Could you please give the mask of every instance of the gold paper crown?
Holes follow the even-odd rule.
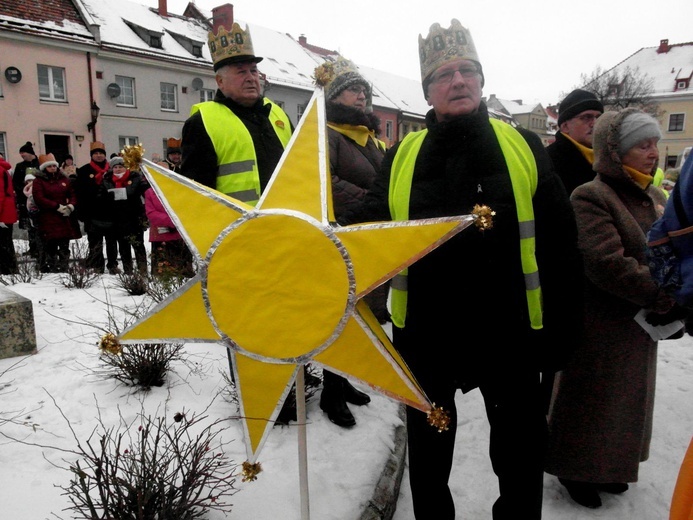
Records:
[[[252,40],[247,25],[245,32],[238,23],[233,23],[230,33],[223,26],[219,26],[216,35],[211,31],[208,36],[208,43],[213,61],[215,71],[227,64],[236,62],[253,61],[257,63],[264,58],[254,56]]]
[[[336,61],[327,61],[319,66],[314,71],[313,78],[317,85],[323,86],[327,89],[328,85],[338,76],[350,72],[358,74],[358,69],[353,62],[340,56]]]
[[[443,64],[454,60],[463,59],[475,61],[480,65],[480,61],[470,32],[456,19],[451,19],[451,26],[447,29],[442,29],[439,23],[434,23],[430,28],[426,40],[419,34],[419,47],[422,83],[433,72]]]

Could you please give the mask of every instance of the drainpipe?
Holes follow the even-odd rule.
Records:
[[[89,94],[89,109],[91,110],[92,105],[95,101],[94,97],[93,86],[92,70],[91,57],[91,52],[86,53],[88,72]],[[92,136],[92,142],[96,141],[96,134],[95,125],[91,128]],[[89,112],[89,119],[91,122],[91,112]]]

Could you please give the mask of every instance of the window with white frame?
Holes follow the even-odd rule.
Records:
[[[200,92],[200,102],[211,101],[214,99],[215,91],[212,89],[201,89]]]
[[[167,111],[177,111],[177,87],[175,84],[165,83],[161,82],[160,85],[160,93],[161,109]]]
[[[118,106],[135,107],[136,102],[135,91],[135,79],[130,77],[120,76],[115,75],[115,81],[120,88],[120,95],[116,98],[116,103]]]
[[[298,104],[297,107],[297,121],[301,121],[300,120],[306,108],[306,105],[302,104]]]
[[[0,132],[0,153],[5,159],[6,161],[8,158],[7,153],[6,140],[6,136],[5,132]]]
[[[677,114],[670,114],[669,119],[668,131],[673,132],[680,132],[684,130],[684,113],[679,113]]]
[[[65,69],[60,67],[56,67],[44,65],[37,65],[38,74],[39,94],[40,100],[55,101],[66,101],[65,76]]]
[[[127,146],[134,146],[139,144],[139,140],[137,136],[119,136],[119,149],[121,150],[125,148]]]
[[[386,136],[388,140],[392,140],[393,138],[393,121],[391,120],[387,120],[386,123]]]

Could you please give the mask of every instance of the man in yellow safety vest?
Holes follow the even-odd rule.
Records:
[[[456,512],[449,484],[457,425],[456,390],[467,392],[478,387],[484,399],[490,426],[490,457],[499,482],[500,496],[493,506],[493,520],[541,518],[543,482],[543,458],[547,437],[546,409],[540,381],[562,367],[581,333],[582,285],[575,219],[569,199],[537,135],[491,118],[482,99],[483,71],[470,32],[455,19],[448,29],[434,23],[427,38],[419,37],[422,86],[431,109],[426,117],[426,130],[411,133],[386,153],[380,173],[359,210],[346,215],[341,223],[432,218],[473,213],[475,207],[487,206],[495,212],[491,229],[467,229],[443,244],[392,279],[391,307],[394,343],[431,401],[451,414],[449,429],[441,432],[428,424],[426,414],[412,407],[407,410],[409,473],[416,519],[454,520]]]

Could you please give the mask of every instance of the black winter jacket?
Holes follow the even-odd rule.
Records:
[[[547,147],[547,151],[552,162],[555,171],[562,180],[569,196],[576,187],[594,179],[596,175],[592,168],[592,166],[575,145],[575,144],[561,133],[557,131],[555,141]]]
[[[575,217],[564,187],[552,169],[550,161],[538,136],[530,131],[520,130],[533,152],[538,168],[538,186],[533,200],[536,228],[536,251],[544,302],[544,329],[531,330],[520,258],[518,218],[508,169],[483,103],[478,112],[446,123],[438,123],[432,110],[426,115],[428,132],[416,161],[411,193],[409,219],[415,219],[470,214],[476,204],[486,204],[496,212],[491,230],[481,231],[472,225],[409,267],[407,319],[404,329],[395,331],[395,344],[418,374],[427,373],[433,377],[442,370],[453,372],[459,386],[467,391],[482,382],[486,374],[520,370],[554,370],[564,365],[582,331],[582,266],[578,250]],[[380,175],[366,197],[359,221],[389,220],[388,191],[391,164],[397,149],[397,144],[386,155]]]

